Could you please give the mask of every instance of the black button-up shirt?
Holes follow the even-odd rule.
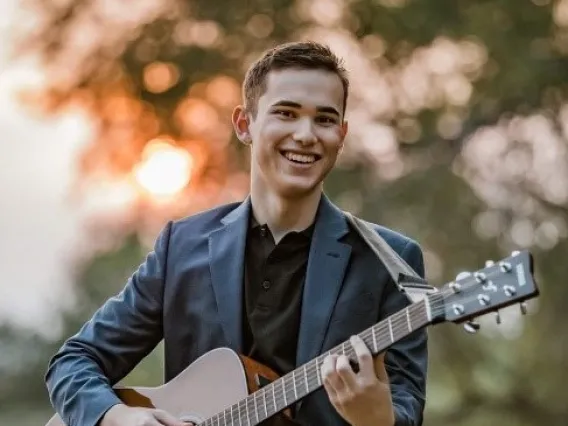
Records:
[[[244,354],[274,370],[277,374],[284,375],[295,368],[297,343],[300,320],[301,304],[311,239],[313,232],[313,225],[302,232],[290,232],[276,245],[270,229],[265,225],[260,225],[251,217],[251,225],[247,236],[244,296],[243,340]]]

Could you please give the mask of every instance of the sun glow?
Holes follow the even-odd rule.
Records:
[[[137,183],[147,192],[154,197],[170,197],[175,195],[182,191],[190,181],[193,169],[194,163],[192,156],[185,150],[176,147],[164,140],[158,139],[149,142],[143,153],[143,160],[134,168],[133,173]]]

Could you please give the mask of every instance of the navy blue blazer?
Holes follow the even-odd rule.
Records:
[[[120,402],[111,387],[123,378],[163,339],[165,350],[165,380],[169,381],[205,352],[224,345],[240,352],[242,343],[242,300],[244,255],[250,208],[250,199],[243,202],[225,205],[166,225],[158,237],[154,249],[130,278],[122,291],[103,305],[75,336],[68,339],[49,363],[46,381],[52,404],[63,420],[70,426],[96,426],[107,409]],[[396,288],[385,267],[349,226],[342,212],[323,196],[318,209],[304,287],[297,351],[297,366],[301,365],[406,306],[410,302]],[[427,363],[427,339],[425,330],[421,330],[392,346],[387,352],[386,365],[390,380],[397,426],[416,426],[421,424],[424,406]],[[296,416],[300,424],[343,426],[347,423],[335,412],[323,388],[304,398]],[[422,253],[417,243],[406,237],[377,225],[376,230],[420,275],[424,274]]]

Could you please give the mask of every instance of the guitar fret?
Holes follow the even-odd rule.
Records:
[[[268,418],[267,403],[266,396],[266,392],[264,389],[263,392],[262,392],[264,404],[265,418]]]
[[[422,314],[424,304],[422,304],[419,310],[415,308],[410,316],[411,318],[411,325],[413,330],[417,328],[416,324],[420,325],[420,317]]]
[[[398,338],[398,336],[400,329],[401,321],[399,316],[395,316],[396,314],[392,316],[391,315],[392,335],[393,339],[392,340],[393,344]]]
[[[395,314],[390,317],[389,316],[390,334],[390,343],[394,343],[397,339],[398,327],[396,326],[400,321],[400,320],[396,314]]]
[[[415,306],[412,310],[409,308],[410,325],[410,329],[412,329],[408,331],[413,331],[421,326],[425,316],[426,316],[425,308],[426,301],[425,301]],[[427,316],[425,319],[427,320]]]
[[[255,409],[256,423],[260,423],[260,421],[258,411],[257,395],[255,394],[253,397],[254,405]]]
[[[409,332],[413,330],[412,329],[410,318],[410,312],[408,308],[405,309],[406,314],[407,324],[408,330]]]
[[[305,374],[307,385],[308,392],[312,391],[320,386],[319,377],[318,359],[317,358],[305,365]]]
[[[305,380],[304,376],[303,378],[304,370],[302,369],[297,369],[298,373],[296,376],[297,380],[298,378],[298,382],[297,384],[298,388],[299,398],[301,398],[308,394],[308,389]]]
[[[413,331],[414,331],[413,318],[416,312],[416,308],[412,309],[409,307],[407,311],[408,327],[408,331],[409,333]]]
[[[388,325],[389,329],[389,333],[391,342],[394,342],[394,338],[392,325],[391,320],[392,317],[389,317],[387,320]]]
[[[296,383],[295,378],[295,371],[293,371],[292,374],[292,379],[294,394],[295,399],[297,400],[298,398]]]
[[[252,413],[249,414],[249,418],[252,420],[252,424],[253,423],[258,423],[258,418],[256,402],[256,395],[254,394],[252,394]],[[254,421],[255,417],[256,418],[256,422]]]
[[[378,352],[377,338],[374,327],[373,329],[372,327],[371,331],[373,342],[373,352]]]
[[[274,407],[274,412],[277,412],[277,402],[275,392],[275,387],[276,386],[272,385],[272,391]]]
[[[234,406],[232,406],[229,408],[229,412],[228,415],[229,413],[230,423],[233,424],[234,424],[234,420],[235,416],[234,418],[233,412]]]

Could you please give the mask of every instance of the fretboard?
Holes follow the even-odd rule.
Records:
[[[321,387],[322,383],[320,372],[323,361],[330,354],[346,355],[352,360],[356,361],[356,355],[349,341],[345,341],[341,344],[258,390],[239,402],[201,423],[204,426],[254,426],[288,407]],[[391,345],[431,322],[428,298],[413,304],[371,327],[359,334],[374,356],[381,353]]]

